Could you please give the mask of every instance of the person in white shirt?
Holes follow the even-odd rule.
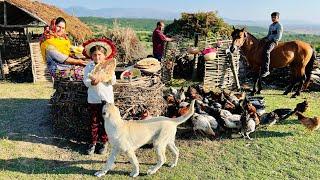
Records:
[[[105,152],[108,139],[106,132],[104,128],[104,121],[102,115],[103,102],[114,103],[114,99],[113,86],[116,82],[116,77],[114,73],[111,81],[107,82],[100,82],[93,77],[89,75],[93,70],[96,64],[101,62],[110,60],[115,53],[108,52],[115,50],[115,46],[109,41],[97,39],[86,41],[89,43],[84,43],[84,55],[91,57],[91,61],[87,64],[84,70],[84,77],[83,82],[88,88],[88,96],[87,100],[91,119],[91,133],[92,137],[91,142],[87,150],[87,154],[90,155],[96,151],[96,153],[101,154]],[[97,141],[100,140],[100,143]]]

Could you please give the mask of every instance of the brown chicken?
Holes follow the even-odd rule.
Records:
[[[307,128],[312,131],[319,129],[320,125],[320,118],[318,117],[310,118],[305,116],[300,112],[298,112],[294,113],[298,116],[298,120]]]
[[[250,118],[251,118],[255,121],[256,125],[259,125],[260,124],[260,120],[258,114],[257,116],[257,111],[255,107],[252,103],[248,103],[245,105],[245,108],[248,112],[249,116],[250,114]]]
[[[189,109],[189,107],[183,107],[179,108],[178,112],[178,116],[182,116],[188,113]]]

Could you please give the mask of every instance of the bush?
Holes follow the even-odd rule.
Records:
[[[166,26],[165,31],[164,29],[165,34],[172,35],[182,35],[186,37],[192,38],[193,37],[195,33],[200,33],[200,35],[205,36],[221,36],[230,35],[232,31],[232,29],[228,24],[224,22],[222,18],[218,17],[216,12],[201,12],[197,13],[183,13],[181,14],[181,18]]]

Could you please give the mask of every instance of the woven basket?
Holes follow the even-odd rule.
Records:
[[[54,82],[55,93],[51,96],[51,114],[54,130],[57,135],[74,140],[87,142],[91,139],[90,120],[90,115],[88,111],[87,96],[87,88],[82,81],[68,81],[58,80]],[[154,116],[163,115],[166,108],[166,104],[163,98],[163,85],[161,82],[159,77],[155,76],[156,77],[143,77],[135,79],[130,82],[126,80],[117,80],[117,82],[114,86],[115,103],[124,119],[138,119],[143,110],[148,109],[151,115]]]

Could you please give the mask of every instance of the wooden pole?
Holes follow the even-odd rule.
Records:
[[[238,91],[240,90],[240,84],[238,74],[236,70],[236,67],[233,60],[233,56],[231,52],[228,52],[227,56],[231,64],[231,68],[234,78],[236,82],[236,86]]]
[[[0,79],[4,79],[5,77],[3,67],[1,55],[1,50],[0,53]]]
[[[7,11],[6,4],[5,0],[3,4],[4,12],[4,26],[8,25],[7,24]]]
[[[192,76],[192,80],[195,80],[193,81],[197,80],[198,75],[197,71],[198,67],[197,68],[198,64],[198,54],[194,55],[194,62]],[[199,38],[199,34],[201,33],[195,33],[195,38],[194,47],[198,47]]]

